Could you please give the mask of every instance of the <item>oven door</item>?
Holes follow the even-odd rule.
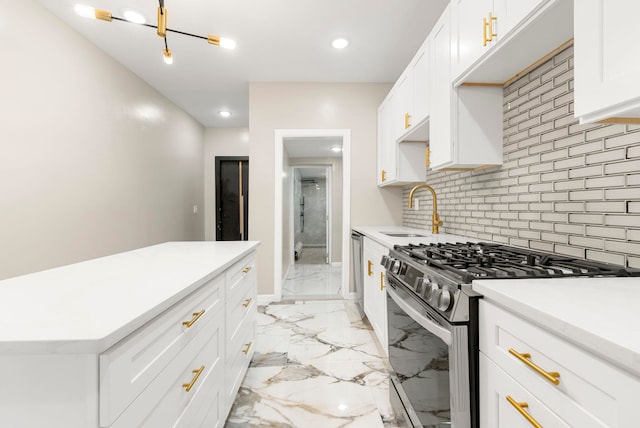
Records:
[[[445,428],[467,428],[471,427],[467,333],[467,325],[452,325],[442,318],[411,294],[392,273],[388,272],[387,303],[389,361],[391,366],[390,383],[391,402],[399,422],[414,427]]]

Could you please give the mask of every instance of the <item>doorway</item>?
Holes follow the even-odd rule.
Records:
[[[331,257],[331,201],[332,197],[331,186],[331,165],[327,166],[293,166],[293,191],[289,193],[292,195],[293,219],[294,255],[295,264],[329,264]]]
[[[249,157],[240,157],[218,156],[215,159],[216,205],[216,241],[227,241],[248,240],[248,212]]]
[[[274,225],[274,298],[279,301],[285,296],[289,298],[340,298],[347,299],[351,297],[349,286],[350,203],[350,129],[304,129],[300,130],[275,130],[275,202]],[[299,201],[292,198],[294,174],[293,166],[319,166],[319,164],[332,165],[331,184],[333,205],[330,209],[333,214],[328,217],[334,220],[329,226],[329,261],[323,265],[304,265],[331,269],[331,276],[337,288],[331,292],[316,296],[305,294],[301,296],[299,290],[283,290],[288,278],[295,278],[312,283],[319,273],[305,272],[298,277],[295,271],[294,251],[295,243],[293,230],[294,216],[294,207]],[[337,149],[340,153],[331,155],[315,153],[293,154],[304,147],[325,150]],[[339,168],[322,158],[333,156],[339,159]],[[340,148],[331,147],[337,142]],[[307,213],[305,206],[305,218]]]

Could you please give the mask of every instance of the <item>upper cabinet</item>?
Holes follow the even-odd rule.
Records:
[[[573,36],[573,0],[452,0],[450,4],[451,10],[451,39],[452,81],[456,85],[472,83],[495,84],[502,85],[519,76],[521,72],[531,66],[535,67],[539,59],[549,55],[563,44],[571,40]]]
[[[434,27],[431,33],[431,90],[430,140],[429,138],[431,169],[452,168],[473,168],[485,165],[495,165],[502,164],[502,88],[494,87],[464,87],[454,88],[451,82],[451,55],[450,51],[451,41],[450,9],[447,8]]]
[[[574,46],[575,72],[575,114],[582,123],[599,121],[610,122],[638,122],[640,115],[640,57],[629,50],[629,46],[640,40],[640,27],[637,22],[637,18],[640,14],[640,2],[633,0],[582,0],[579,7],[575,7],[575,42]]]
[[[452,24],[452,29],[454,36],[455,44],[452,51],[452,67],[453,75],[457,76],[466,70],[486,52],[513,29],[544,0],[452,0],[451,4],[453,17]]]

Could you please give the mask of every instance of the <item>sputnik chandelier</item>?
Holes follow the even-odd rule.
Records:
[[[114,20],[157,29],[157,35],[163,39],[164,43],[164,62],[170,65],[173,61],[172,54],[167,41],[167,32],[175,33],[200,39],[207,40],[208,43],[228,49],[235,49],[236,44],[233,40],[213,35],[201,36],[189,33],[168,28],[167,23],[168,12],[164,4],[165,0],[159,0],[159,5],[157,13],[157,25],[146,24],[143,16],[136,14],[128,17],[126,13],[124,18],[113,16],[111,12],[104,10],[96,9],[92,7],[81,5],[76,5],[75,10],[78,15],[88,18],[97,19],[109,22]]]

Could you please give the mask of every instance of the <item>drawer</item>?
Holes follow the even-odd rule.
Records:
[[[104,353],[99,356],[100,386],[100,422],[102,426],[109,426],[124,410],[159,374],[176,356],[184,348],[204,329],[217,314],[224,313],[224,275],[220,275],[196,291]]]
[[[241,288],[242,293],[238,293],[239,297],[232,302],[228,300],[227,307],[227,338],[230,343],[234,341],[242,327],[244,317],[249,316],[249,315],[254,319],[256,318],[255,314],[257,313],[256,290],[255,281],[248,281],[250,278],[246,278],[246,287]]]
[[[256,326],[255,317],[247,317],[253,319],[246,319],[236,341],[232,345],[227,348],[226,373],[225,386],[228,403],[227,411],[230,409],[250,363],[255,350],[256,332]]]
[[[189,427],[202,426],[201,422],[208,416],[221,413],[224,403],[222,384],[220,380],[224,375],[224,320],[221,312],[199,333],[153,381],[113,423],[112,428],[146,427],[150,428],[165,427]],[[192,387],[187,391],[188,386]]]
[[[517,381],[567,421],[571,420],[563,411],[577,405],[587,420],[599,421],[588,424],[576,423],[572,426],[617,427],[625,426],[624,421],[632,421],[633,399],[640,391],[640,379],[609,363],[595,356],[584,349],[487,301],[481,301],[479,314],[480,342],[480,350]],[[527,361],[546,372],[558,372],[557,385],[548,380],[541,372],[527,363]],[[519,358],[509,350],[522,354],[529,354]]]
[[[242,287],[241,281],[246,277],[250,275],[254,278],[256,277],[256,260],[255,253],[251,253],[227,269],[226,274],[227,293],[228,298],[237,294],[236,290]]]
[[[530,428],[534,426],[508,401],[507,396],[520,405],[526,413],[544,428],[568,428],[572,427],[565,422],[556,414],[538,400],[530,393],[485,356],[482,352],[480,358],[480,426],[491,428]],[[574,425],[581,428],[592,425]]]

